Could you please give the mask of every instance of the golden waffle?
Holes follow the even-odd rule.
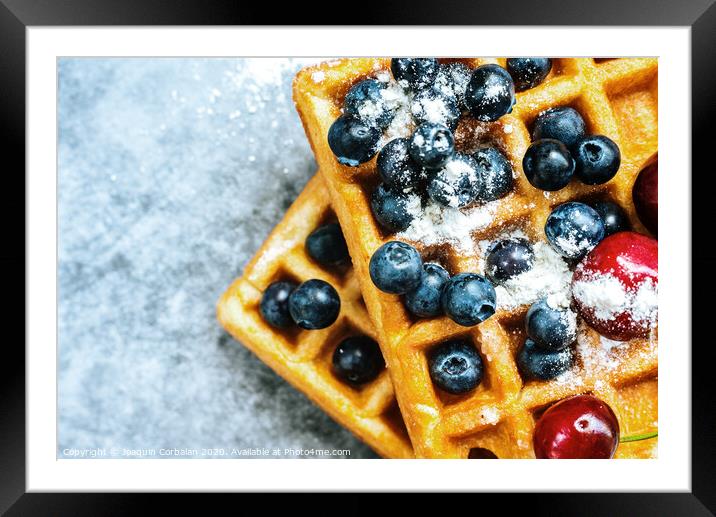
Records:
[[[360,285],[392,377],[400,407],[418,457],[476,457],[487,450],[502,458],[533,458],[532,435],[536,419],[551,403],[573,394],[589,392],[606,401],[619,417],[622,436],[654,430],[657,424],[657,338],[632,341],[610,352],[603,352],[599,336],[588,329],[583,332],[571,381],[524,382],[518,372],[514,356],[526,338],[522,325],[527,306],[508,312],[499,308],[493,317],[473,328],[461,327],[446,317],[421,320],[410,316],[399,297],[381,292],[372,284],[368,269],[369,259],[380,245],[397,237],[382,232],[370,210],[370,195],[378,180],[374,159],[356,168],[339,165],[327,143],[327,132],[340,113],[343,99],[351,85],[391,66],[388,58],[366,58],[333,61],[302,70],[294,80],[294,99],[322,173],[326,179],[334,208],[343,229]],[[549,76],[541,85],[518,94],[513,112],[492,123],[462,120],[455,133],[459,148],[472,140],[497,146],[508,156],[518,176],[512,193],[500,200],[492,223],[472,235],[475,241],[494,238],[508,229],[520,228],[534,241],[545,240],[543,227],[552,207],[570,200],[609,199],[624,208],[635,231],[648,233],[637,219],[631,200],[632,185],[638,173],[657,153],[657,59],[555,59]],[[559,192],[545,193],[530,186],[522,171],[522,158],[531,141],[529,129],[538,113],[550,107],[572,105],[583,116],[589,133],[606,135],[618,144],[623,158],[617,177],[604,185],[586,186],[575,180]],[[470,337],[482,355],[485,371],[482,383],[470,394],[452,397],[434,388],[428,373],[427,350],[453,337]],[[437,259],[453,274],[460,272],[481,272],[479,250],[460,254],[451,246],[426,247],[414,242],[425,259]],[[620,444],[615,457],[652,457],[656,450],[656,439]],[[464,61],[472,67],[489,62],[505,63],[505,59],[473,59]]]
[[[333,350],[342,339],[352,334],[362,334],[377,338],[365,308],[355,274],[351,268],[326,270],[312,260],[304,251],[304,243],[307,236],[322,223],[333,217],[326,189],[320,176],[315,175],[244,270],[243,276],[234,281],[220,299],[217,307],[218,319],[226,330],[284,378],[321,407],[338,422],[350,430],[382,456],[392,458],[408,458],[413,456],[413,451],[397,405],[388,373],[384,371],[373,381],[357,389],[345,384],[332,374],[331,365]],[[275,280],[290,280],[299,283],[312,278],[324,279],[336,288],[341,298],[341,310],[337,321],[327,329],[309,331],[298,328],[286,330],[277,329],[266,323],[260,315],[259,306],[263,291]]]

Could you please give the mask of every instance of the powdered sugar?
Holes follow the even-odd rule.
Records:
[[[577,257],[581,256],[593,247],[595,245],[587,239],[583,238],[580,240],[575,233],[568,233],[560,236],[555,239],[557,246],[571,257]]]
[[[407,108],[410,101],[409,95],[395,83],[389,83],[381,92],[381,98],[387,107],[392,110],[396,110],[402,108]]]
[[[414,96],[411,106],[411,111],[415,118],[421,121],[426,122],[448,125],[448,121],[455,115],[455,107],[449,97],[438,95],[433,90],[427,90]]]
[[[381,70],[376,73],[375,78],[377,80],[380,82],[387,83],[391,82],[391,74],[386,70]]]
[[[474,169],[467,162],[453,159],[448,161],[448,162],[443,169],[446,179],[456,180],[460,179],[463,175],[468,174],[474,173]]]
[[[410,136],[414,130],[415,124],[411,112],[412,95],[408,90],[404,90],[399,84],[392,79],[390,73],[385,70],[377,70],[374,76],[366,79],[380,82],[379,94],[375,95],[375,90],[368,94],[363,94],[355,113],[361,120],[370,125],[377,126],[383,131],[377,146],[379,150],[392,139]],[[325,76],[324,71],[317,71],[312,74],[313,82],[321,82]],[[383,124],[385,116],[391,116],[387,128]],[[360,87],[361,82],[354,85]]]
[[[594,341],[595,333],[585,323],[581,323],[577,335],[576,350],[581,359],[583,369],[587,372],[593,372],[601,370],[612,371],[619,365],[618,357],[614,353],[625,345],[619,342],[610,340],[600,336],[598,341]]]
[[[658,293],[656,284],[650,279],[645,280],[647,281],[642,282],[633,297],[631,308],[632,317],[638,321],[655,322],[658,314]]]
[[[576,350],[580,358],[584,372],[591,375],[611,372],[619,369],[626,357],[632,357],[635,352],[644,360],[657,353],[657,342],[651,339],[644,343],[640,343],[638,351],[629,348],[634,347],[633,343],[612,340],[598,334],[584,322],[580,322],[577,335]]]
[[[409,94],[394,82],[390,82],[388,86],[381,92],[381,97],[389,108],[395,112],[394,116],[391,122],[384,132],[378,145],[382,148],[388,142],[396,138],[405,138],[410,136],[413,132],[415,128],[415,124],[410,107],[411,100]],[[387,74],[377,78],[382,82],[389,82],[389,76]]]
[[[483,100],[484,103],[494,103],[498,101],[501,97],[507,94],[506,86],[502,82],[490,81],[486,86],[485,90],[485,94]]]
[[[546,298],[549,305],[554,308],[568,308],[570,301],[570,286],[572,275],[566,262],[546,243],[541,241],[533,244],[534,259],[532,267],[527,271],[510,279],[495,287],[498,309],[510,310],[525,305],[531,304],[542,298]],[[478,244],[482,258],[481,270],[484,271],[484,258],[490,245],[494,240],[482,240]],[[576,317],[572,311],[565,311],[568,325],[576,327]],[[526,238],[525,234],[517,230],[499,239],[516,238]]]
[[[455,208],[462,207],[470,203],[474,198],[474,189],[472,188],[478,181],[476,172],[476,168],[473,160],[463,155],[454,155],[446,164],[443,168],[439,170],[431,180],[428,191],[433,199],[445,205]]]
[[[561,309],[560,322],[565,325],[565,329],[561,335],[567,335],[572,336],[576,334],[577,326],[577,314],[569,308],[562,305],[556,306],[554,305],[554,301],[561,303],[563,302],[565,297],[563,291],[547,296],[547,303],[550,307]]]
[[[379,126],[386,115],[394,117],[399,110],[408,110],[409,98],[403,90],[394,82],[389,82],[378,87],[378,94],[367,95],[362,99],[357,107],[357,114],[360,119],[370,125]],[[400,119],[394,126],[394,129],[399,124],[409,127],[408,120],[402,115]],[[354,86],[359,88],[367,83],[364,82]]]
[[[624,311],[628,302],[627,297],[627,293],[620,281],[612,275],[594,275],[586,280],[582,280],[575,282],[573,289],[573,295],[580,303],[593,309],[596,317],[603,320],[608,320],[613,318],[618,314]]]
[[[582,305],[591,309],[597,319],[608,321],[623,313],[628,313],[634,321],[648,323],[656,321],[658,309],[658,299],[657,286],[651,279],[647,279],[640,283],[636,289],[627,289],[617,277],[609,273],[607,274],[591,274],[575,282],[573,286],[573,296]]]
[[[495,424],[499,421],[501,414],[500,410],[494,406],[486,406],[482,408],[480,415],[480,419],[483,424]]]
[[[600,336],[600,345],[602,349],[610,353],[613,349],[624,346],[624,342],[612,340],[607,338],[603,336]]]
[[[423,208],[419,202],[410,203],[407,210],[413,217],[411,224],[407,229],[397,235],[398,239],[402,239],[426,245],[434,245],[448,243],[454,246],[458,251],[467,252],[473,252],[475,244],[472,233],[488,226],[492,222],[499,202],[493,202],[471,208],[461,209],[443,206],[430,200]]]
[[[580,387],[585,384],[582,374],[579,370],[573,367],[572,369],[566,371],[558,376],[554,380],[555,384],[561,386]]]
[[[443,95],[453,98],[460,106],[464,101],[465,91],[471,77],[472,71],[468,66],[463,63],[455,62],[453,63],[440,65],[433,87]]]

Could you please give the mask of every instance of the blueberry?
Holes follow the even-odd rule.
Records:
[[[334,266],[346,263],[350,260],[346,242],[339,223],[328,223],[316,229],[306,238],[305,245],[306,251],[310,257],[323,266]]]
[[[535,302],[528,311],[525,320],[526,334],[541,348],[551,351],[558,351],[564,349],[576,340],[576,322],[575,315],[568,309],[552,308],[545,299]]]
[[[493,286],[484,276],[474,273],[460,273],[450,278],[443,289],[441,303],[445,314],[458,324],[465,326],[473,326],[487,319],[495,313],[496,307],[496,294]]]
[[[417,250],[408,244],[397,241],[391,241],[378,248],[371,258],[369,265],[370,276],[375,286],[382,291],[392,294],[404,294],[420,285],[423,270],[421,257]]]
[[[381,182],[373,192],[371,198],[371,207],[373,215],[383,229],[390,233],[396,233],[404,230],[408,228],[413,220],[413,216],[409,209],[410,204],[414,203],[419,207],[419,198],[414,194],[404,194],[391,189]]]
[[[304,329],[311,330],[326,328],[335,322],[340,312],[341,301],[335,288],[325,281],[317,279],[310,279],[299,286],[289,295],[289,309],[291,316],[298,326]]]
[[[260,306],[260,312],[264,320],[271,325],[278,328],[287,328],[294,323],[291,317],[288,306],[288,300],[290,295],[297,286],[295,283],[286,281],[279,281],[270,284],[264,292],[261,299]]]
[[[515,102],[515,88],[511,77],[505,69],[495,64],[488,64],[479,67],[474,70],[466,89],[465,102],[468,109],[476,119],[484,122],[495,121],[505,114],[510,113]]]
[[[378,128],[350,115],[344,114],[334,121],[328,132],[328,143],[338,162],[344,165],[355,167],[370,160],[378,150],[377,146],[381,136],[381,132]]]
[[[416,288],[408,292],[405,296],[405,305],[412,314],[424,318],[437,316],[442,314],[441,298],[442,290],[444,286],[450,277],[449,273],[440,265],[433,263],[427,263],[423,265],[423,270],[420,283]]]
[[[465,108],[465,92],[471,76],[472,71],[466,64],[459,62],[455,62],[447,64],[440,64],[434,85],[434,88],[454,99],[459,109]]]
[[[486,202],[493,201],[503,197],[511,191],[513,186],[513,169],[511,163],[503,153],[495,147],[485,147],[477,150],[472,156],[477,163],[478,169],[478,175],[481,179],[480,183],[482,187],[478,193],[477,198],[479,201]]]
[[[367,336],[352,336],[341,341],[334,351],[332,361],[334,374],[345,382],[354,385],[360,385],[374,380],[386,366],[378,344]]]
[[[514,81],[516,91],[523,91],[534,87],[541,83],[548,75],[552,67],[552,61],[548,58],[511,58],[506,60],[506,67]]]
[[[376,163],[377,170],[384,182],[394,188],[403,190],[417,187],[421,174],[421,170],[411,157],[409,153],[410,141],[405,138],[396,138],[387,143],[381,150],[378,155]]]
[[[452,340],[436,346],[430,353],[428,357],[428,363],[430,376],[434,384],[440,389],[452,394],[463,394],[473,390],[480,384],[483,376],[483,367],[482,358],[469,340]]]
[[[575,162],[575,174],[584,184],[591,185],[603,184],[612,179],[616,174],[620,166],[621,156],[619,148],[615,142],[603,135],[591,135],[583,138],[576,143],[573,149],[573,154]]]
[[[373,125],[383,129],[389,125],[395,114],[395,110],[390,107],[383,96],[383,92],[387,84],[373,79],[366,79],[355,84],[351,87],[346,96],[343,104],[344,112],[352,116],[361,120],[369,125]]]
[[[411,89],[417,91],[432,85],[437,75],[439,65],[437,59],[433,58],[393,58],[391,61],[391,70],[395,79],[402,87]]]
[[[571,348],[568,347],[558,351],[550,351],[539,347],[533,340],[528,338],[523,346],[517,354],[517,364],[521,374],[527,379],[548,380],[552,379],[565,372],[571,368],[574,362],[574,356]]]
[[[471,156],[459,153],[455,153],[442,168],[433,174],[428,181],[427,192],[432,200],[442,205],[457,208],[467,206],[475,200],[481,188],[480,177],[477,172],[478,166],[476,161]]]
[[[444,94],[438,90],[433,88],[426,88],[415,95],[411,103],[411,112],[416,122],[420,124],[427,122],[444,125],[454,131],[457,126],[460,116],[460,111],[454,98]]]
[[[553,210],[547,219],[545,226],[545,231],[548,242],[555,251],[564,257],[570,259],[581,259],[604,238],[604,224],[598,213],[592,208],[585,204],[577,202],[569,202],[558,206]]]
[[[437,169],[443,166],[454,152],[454,138],[452,132],[445,126],[439,124],[427,123],[422,123],[415,131],[411,137],[409,151],[410,155],[417,164],[426,168]]]
[[[556,191],[565,187],[570,181],[574,173],[575,163],[567,147],[560,141],[553,139],[541,139],[533,142],[527,150],[523,158],[523,169],[530,184],[536,188],[547,191]]]
[[[631,228],[627,215],[621,207],[615,203],[608,201],[598,201],[590,204],[601,217],[605,228],[605,237],[621,231],[627,231]]]
[[[488,249],[485,264],[485,272],[487,277],[494,283],[498,284],[527,271],[531,269],[534,263],[534,255],[532,244],[527,240],[523,238],[512,238],[505,239],[492,243]]]
[[[572,148],[585,134],[585,122],[579,113],[574,109],[570,107],[557,107],[547,109],[539,114],[534,123],[532,139],[537,140],[548,138],[558,140],[565,144],[568,148]]]

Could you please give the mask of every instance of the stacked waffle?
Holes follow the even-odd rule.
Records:
[[[224,328],[279,374],[321,407],[337,421],[349,429],[382,456],[392,458],[408,458],[414,455],[387,371],[383,371],[376,379],[356,389],[338,379],[332,372],[331,359],[336,347],[344,337],[355,335],[377,336],[366,310],[353,268],[327,268],[320,265],[306,253],[305,240],[320,225],[335,218],[322,177],[318,174],[310,181],[245,269],[243,276],[233,282],[218,302],[218,318]],[[340,315],[331,326],[323,330],[280,329],[266,322],[259,311],[262,294],[275,280],[290,280],[299,283],[310,279],[321,279],[336,287],[341,300]]]
[[[551,380],[534,380],[522,375],[516,358],[526,339],[524,318],[532,300],[498,298],[495,315],[469,328],[445,316],[418,319],[407,310],[401,297],[378,290],[370,275],[370,259],[385,242],[397,240],[411,244],[426,261],[438,262],[453,275],[463,272],[484,273],[487,243],[516,234],[534,243],[545,242],[545,222],[554,208],[568,202],[612,201],[623,208],[634,231],[649,234],[633,208],[632,189],[639,173],[654,159],[657,148],[657,61],[652,59],[554,59],[549,74],[537,85],[517,94],[512,111],[488,123],[463,116],[454,130],[456,145],[467,152],[486,144],[500,150],[513,166],[515,181],[509,194],[481,206],[461,209],[462,213],[473,213],[480,222],[460,229],[460,240],[417,224],[402,232],[389,232],[376,221],[370,202],[379,179],[374,158],[355,166],[340,164],[328,142],[328,131],[341,113],[347,92],[360,81],[390,75],[390,59],[346,59],[301,70],[294,83],[294,98],[320,170],[248,267],[219,302],[219,318],[228,331],[382,455],[392,457],[422,457],[465,458],[469,457],[534,458],[533,437],[536,423],[548,407],[571,396],[588,393],[607,403],[616,416],[622,436],[654,430],[657,419],[657,331],[615,344],[581,321],[573,368]],[[560,190],[546,193],[529,184],[522,167],[536,116],[548,109],[569,105],[581,114],[590,133],[605,135],[618,145],[622,158],[616,177],[600,185],[586,185],[574,180]],[[263,321],[259,307],[262,294],[272,282],[288,278],[300,282],[310,278],[324,279],[339,291],[342,311],[333,325],[321,330],[278,330]],[[457,338],[470,341],[483,359],[484,371],[479,387],[456,396],[438,388],[430,374],[428,355],[441,344]],[[358,389],[339,380],[331,364],[331,356],[343,336],[358,333],[373,337],[379,344],[388,369]],[[339,220],[354,267],[338,273],[321,267],[304,252],[305,236],[334,216]],[[654,457],[656,439],[620,443],[614,457]],[[412,132],[414,122],[396,116],[380,143]],[[459,61],[471,69],[490,63],[506,66],[503,59],[473,59]]]

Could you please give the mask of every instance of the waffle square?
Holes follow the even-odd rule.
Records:
[[[622,434],[634,434],[657,426],[658,331],[647,339],[634,340],[615,348],[586,326],[580,330],[576,366],[572,371],[549,382],[523,381],[514,358],[525,337],[523,321],[527,306],[500,308],[492,318],[472,328],[461,327],[446,317],[421,320],[410,316],[399,297],[381,292],[373,285],[368,272],[369,259],[378,247],[397,236],[382,231],[371,213],[370,196],[378,181],[374,159],[355,168],[339,165],[328,145],[327,136],[331,124],[341,113],[342,101],[352,84],[390,69],[389,58],[358,58],[332,61],[301,70],[294,80],[294,99],[344,233],[363,295],[378,337],[417,456],[459,458],[493,454],[501,458],[533,458],[532,435],[536,420],[545,408],[568,395],[591,392],[611,405],[620,420]],[[474,244],[516,230],[523,232],[533,241],[545,241],[543,226],[552,208],[567,201],[612,200],[624,208],[635,231],[648,233],[636,216],[631,199],[632,186],[639,171],[657,156],[658,60],[649,58],[621,59],[564,59],[555,59],[551,73],[538,87],[519,93],[513,111],[492,123],[462,120],[455,133],[457,143],[466,147],[488,143],[503,150],[517,174],[513,192],[494,203],[489,222],[471,232]],[[558,106],[573,106],[583,116],[589,133],[607,135],[619,145],[623,159],[617,177],[603,185],[589,186],[574,181],[558,192],[543,192],[532,187],[522,172],[522,158],[531,141],[529,128],[542,110]],[[450,396],[434,388],[428,372],[427,354],[432,347],[457,336],[471,339],[483,357],[486,373],[480,387],[466,395]],[[416,246],[426,260],[437,260],[453,274],[460,272],[482,272],[482,257],[479,245],[466,249],[449,244],[429,245],[398,236]],[[652,457],[656,452],[656,439],[620,444],[615,457]],[[462,59],[470,68],[489,62],[505,65],[505,59]]]
[[[224,328],[281,376],[322,408],[335,420],[350,430],[382,456],[389,458],[410,458],[414,455],[387,371],[383,371],[375,380],[357,389],[346,384],[333,375],[331,368],[332,353],[339,342],[350,335],[360,334],[378,338],[369,318],[352,268],[325,269],[310,258],[304,250],[305,239],[316,228],[334,217],[322,178],[317,174],[310,181],[242,273],[222,295],[217,306],[218,319]],[[312,278],[322,279],[335,287],[341,299],[341,310],[337,321],[327,329],[310,331],[299,329],[280,330],[266,323],[258,310],[263,291],[275,280],[290,280],[299,283]]]

